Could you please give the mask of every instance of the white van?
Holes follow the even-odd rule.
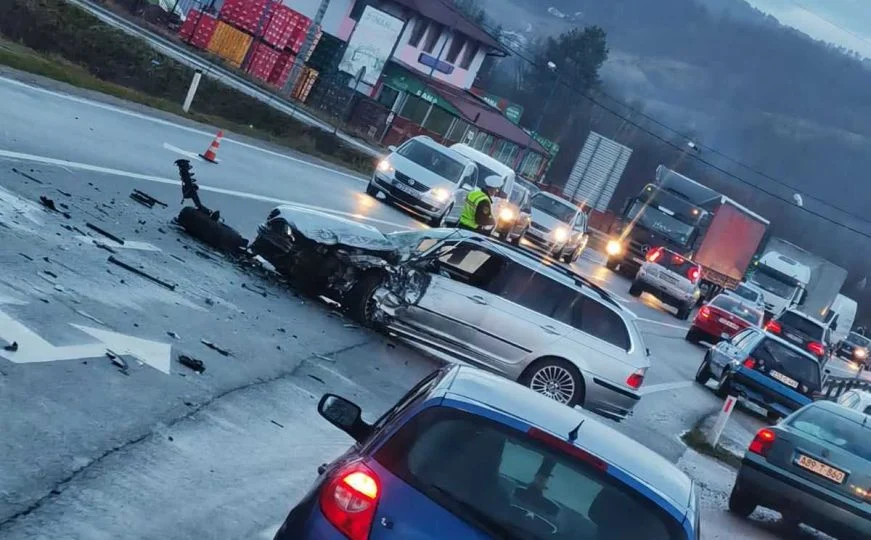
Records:
[[[835,321],[836,325],[833,327],[832,338],[834,344],[837,344],[848,336],[854,324],[857,311],[857,302],[839,293],[829,308],[829,313],[826,317],[827,321]]]
[[[748,282],[762,289],[764,298],[767,318],[777,317],[781,313],[794,306],[804,304],[805,291],[811,277],[811,268],[775,251],[772,251],[764,254],[756,264],[752,274],[747,278]]]

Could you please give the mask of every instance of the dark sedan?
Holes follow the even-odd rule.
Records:
[[[827,401],[818,401],[804,407],[775,426],[760,430],[746,451],[729,500],[729,507],[732,512],[747,517],[759,504],[779,511],[789,528],[796,528],[799,523],[804,523],[843,540],[871,538],[871,423],[868,416]]]

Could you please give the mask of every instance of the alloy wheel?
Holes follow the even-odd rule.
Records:
[[[534,373],[530,381],[529,387],[533,390],[550,398],[561,403],[569,403],[572,399],[576,391],[576,385],[572,374],[566,369],[560,366],[548,365],[540,369]]]

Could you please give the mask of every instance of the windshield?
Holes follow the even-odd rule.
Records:
[[[792,298],[797,287],[792,281],[783,281],[788,278],[777,273],[768,271],[767,267],[759,266],[755,272],[749,278],[750,281],[764,290],[782,298],[788,299]]]
[[[818,390],[820,386],[820,369],[819,364],[816,360],[805,354],[774,340],[767,338],[760,343],[752,354],[757,361],[762,362],[769,371],[773,370],[797,380],[812,390]]]
[[[459,181],[465,169],[464,164],[448,155],[446,152],[415,140],[410,140],[397,151],[398,154],[417,164],[454,183]]]
[[[871,341],[865,337],[854,333],[850,333],[846,339],[846,341],[854,345],[862,347],[867,347],[871,346]]]
[[[509,198],[510,202],[518,206],[521,206],[525,204],[528,193],[528,190],[522,186],[515,183],[510,199]]]
[[[720,295],[711,302],[711,305],[721,310],[738,317],[754,326],[760,326],[763,318],[763,313],[759,310],[748,307],[744,304],[732,298]]]
[[[532,207],[541,211],[567,224],[571,222],[577,213],[577,208],[566,201],[550,197],[543,193],[539,193],[532,197],[531,203]]]
[[[791,333],[796,333],[807,340],[822,341],[825,330],[822,324],[801,316],[788,310],[777,319],[781,324],[784,330]]]
[[[376,461],[428,498],[492,538],[511,540],[595,540],[606,538],[643,538],[647,540],[670,540],[680,538],[682,532],[676,521],[633,489],[558,448],[549,446],[525,432],[456,409],[432,407],[416,416],[377,453]]]
[[[629,219],[635,220],[635,224],[654,231],[681,245],[686,245],[690,243],[695,229],[692,225],[684,223],[673,217],[668,215],[656,208],[645,205],[642,201],[636,201],[632,206],[629,213]]]
[[[815,439],[819,442],[831,445],[866,460],[871,462],[871,425],[859,423],[819,407],[808,407],[791,420],[790,425],[795,429]]]
[[[735,294],[743,298],[752,302],[756,302],[759,298],[759,292],[750,288],[743,284],[739,284],[733,292]]]

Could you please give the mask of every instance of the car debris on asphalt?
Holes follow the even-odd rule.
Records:
[[[211,342],[205,339],[201,339],[201,343],[207,347],[215,351],[224,356],[230,356],[232,355],[230,351],[222,348]]]
[[[125,241],[121,238],[109,232],[104,229],[89,222],[87,222],[86,227],[108,238],[121,245],[125,245]]]
[[[10,352],[17,352],[19,348],[19,346],[17,342],[13,341],[13,342],[3,347],[4,350]]]
[[[109,262],[147,279],[172,291],[175,291],[177,285],[168,282],[157,277],[153,276],[148,273],[125,262],[113,256],[108,257],[108,262]]]
[[[205,371],[205,367],[204,362],[198,359],[193,358],[186,355],[179,355],[178,358],[179,363],[188,368],[196,372],[201,374]]]

